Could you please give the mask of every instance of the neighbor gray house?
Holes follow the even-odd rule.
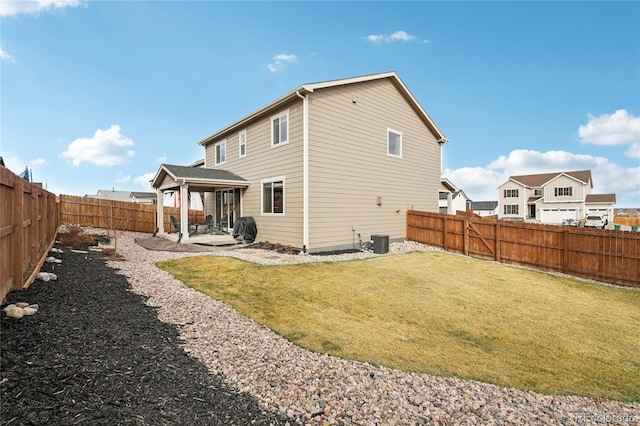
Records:
[[[256,223],[259,240],[288,245],[310,252],[352,247],[359,231],[367,240],[372,233],[388,235],[390,241],[406,239],[406,210],[438,211],[438,195],[441,188],[441,146],[448,141],[395,72],[384,73],[301,85],[248,115],[237,120],[199,141],[204,150],[204,168],[162,164],[151,183],[161,198],[165,191],[180,191],[183,199],[191,191],[204,193],[204,210],[218,222],[226,218],[231,228],[236,218],[252,216]],[[189,242],[188,229],[184,228],[182,242]],[[166,232],[161,219],[158,223],[159,232]],[[187,217],[185,206],[181,210],[181,219]]]
[[[484,217],[487,216],[494,216],[498,214],[497,212],[498,206],[498,201],[471,201],[471,208],[476,215]]]

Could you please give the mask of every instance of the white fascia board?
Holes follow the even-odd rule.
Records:
[[[151,187],[156,188],[155,186],[156,182],[159,178],[163,172],[170,176],[174,181],[178,178],[166,168],[164,164],[160,166],[160,167],[156,173],[156,174],[151,182]]]

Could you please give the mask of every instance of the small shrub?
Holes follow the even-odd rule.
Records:
[[[280,252],[283,247],[284,246],[280,243],[278,242],[274,244],[273,249],[275,251]]]
[[[97,239],[101,237],[104,242],[105,237],[103,236],[84,234],[83,228],[79,225],[68,225],[64,231],[58,233],[58,239],[63,246],[78,249],[90,246],[95,246],[98,244]]]
[[[262,243],[262,248],[267,249],[269,249],[271,247],[271,243],[267,240],[263,242]]]
[[[287,254],[293,254],[293,247],[290,245],[286,245],[284,249],[284,252]]]

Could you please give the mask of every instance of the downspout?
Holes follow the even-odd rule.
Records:
[[[299,91],[296,91],[296,95],[303,100],[303,252],[306,253],[309,245],[309,161],[309,152],[308,154],[309,146],[308,121],[308,93],[304,96],[299,93]]]

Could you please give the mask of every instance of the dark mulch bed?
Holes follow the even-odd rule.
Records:
[[[204,365],[181,350],[178,329],[158,320],[155,308],[146,306],[142,297],[128,291],[130,287],[125,278],[106,266],[104,254],[93,252],[85,254],[68,251],[55,255],[64,261],[54,267],[46,263],[42,271],[56,272],[58,281],[43,282],[37,281],[26,290],[10,292],[2,306],[21,301],[40,304],[36,315],[18,319],[8,318],[2,312],[0,342],[0,422],[4,425],[140,424],[167,425],[273,425],[296,424],[293,420],[261,410],[255,397],[237,392],[225,385],[222,377],[209,374]]]

